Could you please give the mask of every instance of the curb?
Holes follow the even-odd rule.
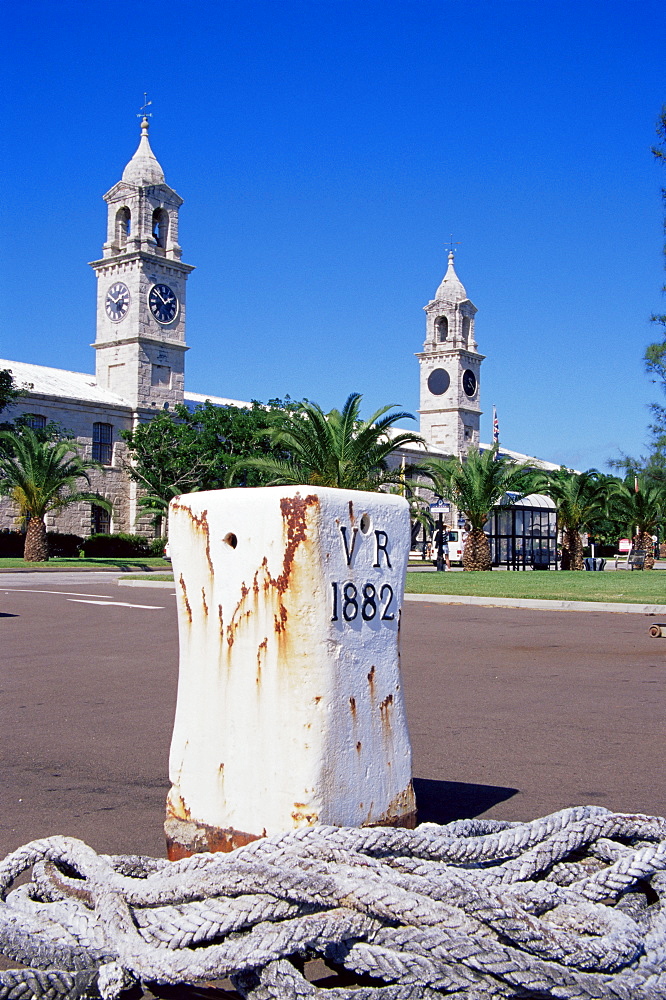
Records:
[[[167,589],[175,590],[175,581],[158,581],[127,579],[120,578],[116,581],[119,586],[134,587],[143,587]]]
[[[80,566],[65,566],[53,565],[49,563],[38,563],[33,567],[16,567],[6,568],[0,567],[0,574],[27,574],[41,573],[45,574],[52,573],[84,573],[88,572],[107,573],[114,573],[114,574],[126,572],[133,573],[140,572],[149,573],[153,572],[155,573],[166,572],[168,568],[161,569],[161,568],[141,570],[125,570],[121,569],[116,566],[92,566],[88,565]]]
[[[592,612],[631,613],[647,615],[666,615],[666,605],[647,605],[626,603],[594,602],[486,597],[451,595],[419,594],[406,594],[403,599],[451,605],[452,604],[461,604],[494,607],[519,608],[555,611],[575,611]]]

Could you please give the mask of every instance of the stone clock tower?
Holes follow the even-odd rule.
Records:
[[[141,123],[141,139],[136,152],[123,171],[122,178],[103,196],[108,206],[107,239],[103,247],[103,259],[91,263],[97,275],[96,375],[98,384],[127,400],[134,410],[171,408],[184,399],[185,289],[187,277],[194,267],[181,262],[181,251],[178,241],[178,213],[183,199],[166,184],[163,171],[152,151],[148,138],[149,122],[145,116]]]
[[[420,432],[429,446],[457,457],[463,457],[470,447],[479,445],[480,402],[480,366],[485,357],[478,353],[474,333],[476,308],[469,299],[466,292],[455,271],[452,251],[448,259],[448,269],[433,299],[424,307],[426,314],[426,337],[422,352],[417,355],[420,367]]]

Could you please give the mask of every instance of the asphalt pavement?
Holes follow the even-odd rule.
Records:
[[[641,613],[576,612],[449,605],[426,601],[405,601],[401,628],[402,665],[420,819],[441,822],[474,814],[514,820],[530,819],[577,802],[599,804],[616,810],[666,815],[666,790],[663,779],[666,641],[648,636],[652,618]],[[168,780],[168,755],[176,696],[178,648],[174,594],[170,588],[118,588],[114,574],[0,574],[0,690],[2,701],[0,775],[4,806],[0,818],[0,856],[33,838],[61,832],[82,838],[101,852],[165,855],[162,823]]]

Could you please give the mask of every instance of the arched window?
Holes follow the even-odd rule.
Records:
[[[113,447],[112,443],[113,429],[112,425],[107,423],[95,422],[93,426],[92,453],[92,459],[104,465],[110,466],[112,463],[112,451]]]
[[[110,533],[111,529],[111,513],[97,505],[91,503],[91,530],[93,534],[101,533],[106,534]]]
[[[439,317],[436,322],[436,338],[438,342],[446,341],[448,336],[448,321],[446,317]]]
[[[470,331],[470,318],[465,315],[462,319],[462,335],[463,341],[466,345],[468,343]]]
[[[156,209],[153,214],[153,237],[158,247],[162,248],[166,248],[168,235],[168,226],[169,222],[168,213],[163,209]]]
[[[120,247],[126,246],[131,230],[131,214],[129,208],[123,207],[118,210],[116,217],[116,241]]]

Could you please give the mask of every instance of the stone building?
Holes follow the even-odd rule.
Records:
[[[140,143],[118,182],[103,196],[107,204],[107,236],[100,259],[90,263],[97,275],[96,358],[95,375],[0,359],[0,369],[11,369],[16,385],[31,387],[19,401],[5,410],[0,419],[12,420],[23,414],[36,429],[52,421],[74,434],[85,457],[99,461],[104,471],[91,471],[91,488],[113,502],[113,514],[88,504],[75,505],[47,520],[47,527],[84,536],[96,531],[136,531],[142,525],[137,523],[137,487],[127,475],[128,454],[120,434],[149,419],[157,410],[173,408],[176,403],[210,401],[223,405],[235,401],[184,392],[184,373],[186,306],[186,283],[193,266],[182,262],[178,236],[178,214],[183,200],[166,182],[164,173],[149,144],[149,119],[142,118]],[[6,499],[0,506],[0,529],[15,526],[16,510]]]
[[[166,182],[164,172],[150,147],[148,118],[142,118],[140,144],[115,185],[103,196],[107,206],[107,234],[101,258],[90,263],[97,276],[96,351],[95,375],[0,359],[0,369],[10,369],[18,386],[30,385],[29,391],[0,416],[8,421],[25,414],[35,428],[53,421],[74,434],[84,456],[98,461],[104,470],[91,472],[91,487],[113,502],[113,514],[87,504],[76,505],[48,519],[47,527],[84,536],[97,531],[149,531],[148,523],[138,521],[138,488],[127,474],[128,454],[120,433],[183,401],[192,405],[209,400],[216,405],[245,405],[239,401],[188,392],[185,387],[186,284],[193,267],[183,262],[178,237],[178,221],[183,199]],[[426,306],[426,340],[418,357],[420,369],[420,430],[427,448],[406,450],[392,459],[397,464],[422,459],[426,451],[438,457],[461,456],[479,443],[481,354],[477,350],[474,327],[476,311],[455,271],[453,253],[449,254],[448,269],[433,299]],[[9,500],[0,502],[0,529],[15,526],[16,512]],[[507,452],[520,461],[528,456]]]

